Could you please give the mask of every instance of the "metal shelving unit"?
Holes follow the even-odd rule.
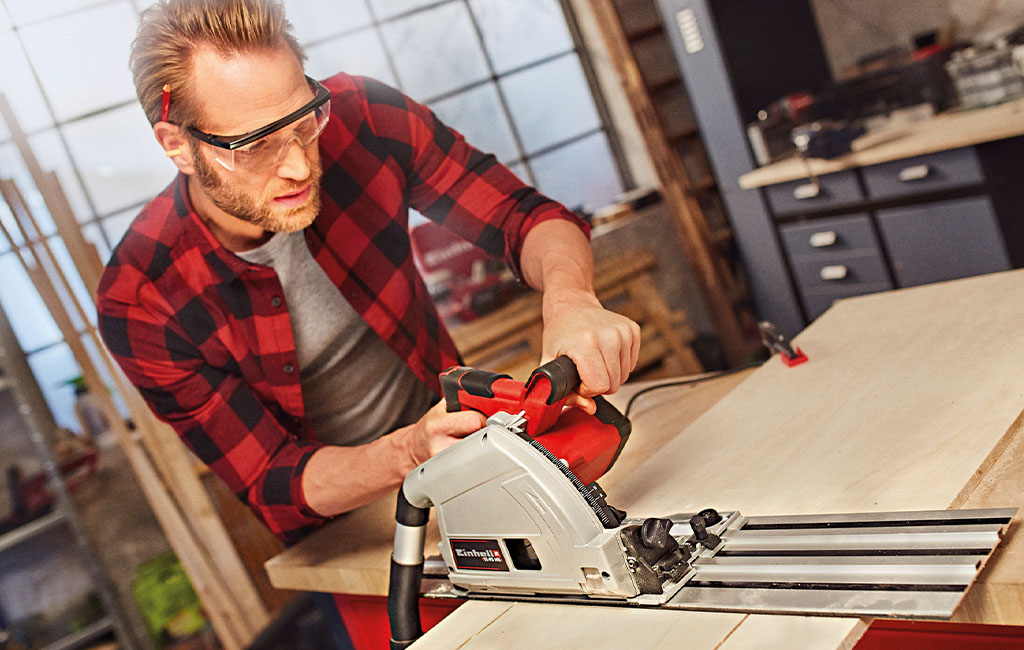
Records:
[[[10,390],[33,449],[41,462],[54,498],[54,507],[52,512],[24,524],[0,536],[0,552],[29,540],[60,525],[68,525],[75,539],[79,555],[89,572],[93,586],[103,605],[105,616],[72,633],[46,645],[42,650],[73,650],[113,630],[116,635],[119,650],[139,650],[143,647],[135,637],[111,580],[104,570],[97,554],[86,534],[67,489],[45,432],[55,431],[57,426],[14,334],[7,316],[0,309],[0,390]]]

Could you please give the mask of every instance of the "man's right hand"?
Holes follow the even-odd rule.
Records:
[[[431,408],[414,424],[398,429],[393,434],[404,438],[406,447],[409,451],[412,465],[409,469],[418,465],[459,441],[462,438],[483,428],[486,423],[486,417],[481,413],[476,411],[446,412],[445,401],[441,400]]]

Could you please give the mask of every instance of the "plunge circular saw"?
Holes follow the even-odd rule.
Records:
[[[611,467],[629,437],[631,424],[600,396],[596,415],[563,405],[580,382],[574,364],[565,356],[538,368],[525,383],[486,371],[456,366],[440,375],[448,410],[475,409],[488,415],[486,426],[412,470],[399,491],[388,603],[393,649],[409,647],[422,633],[418,612],[419,595],[679,609],[850,616],[949,618],[1005,531],[1016,510],[1006,509],[753,517],[712,509],[658,517],[632,518],[610,504],[596,480]],[[425,530],[430,508],[435,508],[441,535],[439,560],[424,561]]]

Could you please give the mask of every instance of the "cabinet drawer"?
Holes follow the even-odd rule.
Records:
[[[872,198],[889,198],[980,184],[984,179],[983,173],[976,151],[973,147],[968,147],[909,158],[867,167],[862,170],[868,193]]]
[[[863,198],[854,170],[848,170],[818,177],[819,185],[816,191],[810,178],[773,185],[766,188],[767,197],[774,213],[778,214],[798,212],[806,212],[825,209],[858,201]]]
[[[806,258],[800,261],[794,261],[791,265],[795,280],[801,290],[822,290],[827,291],[838,290],[842,287],[864,284],[881,284],[888,288],[892,287],[888,269],[879,251],[870,254],[832,255],[828,259],[814,258]]]
[[[867,213],[840,217],[817,219],[805,223],[781,225],[778,229],[785,249],[791,260],[796,261],[808,255],[823,256],[832,253],[844,253],[874,251],[878,251],[878,242]]]
[[[888,251],[898,287],[906,287],[1010,269],[1010,265],[992,204],[986,196],[931,203],[919,206],[878,211],[878,221],[883,243]]]
[[[854,296],[883,291],[892,289],[891,283],[878,283],[874,284],[855,284],[833,291],[820,291],[802,292],[801,297],[808,320],[813,320],[829,308],[837,300]]]

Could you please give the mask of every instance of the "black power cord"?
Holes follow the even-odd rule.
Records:
[[[630,397],[627,403],[623,414],[628,418],[635,401],[641,396],[657,389],[687,385],[700,383],[709,380],[732,374],[749,369],[761,366],[765,362],[749,363],[735,368],[711,373],[690,379],[674,381],[650,386],[640,390]]]

